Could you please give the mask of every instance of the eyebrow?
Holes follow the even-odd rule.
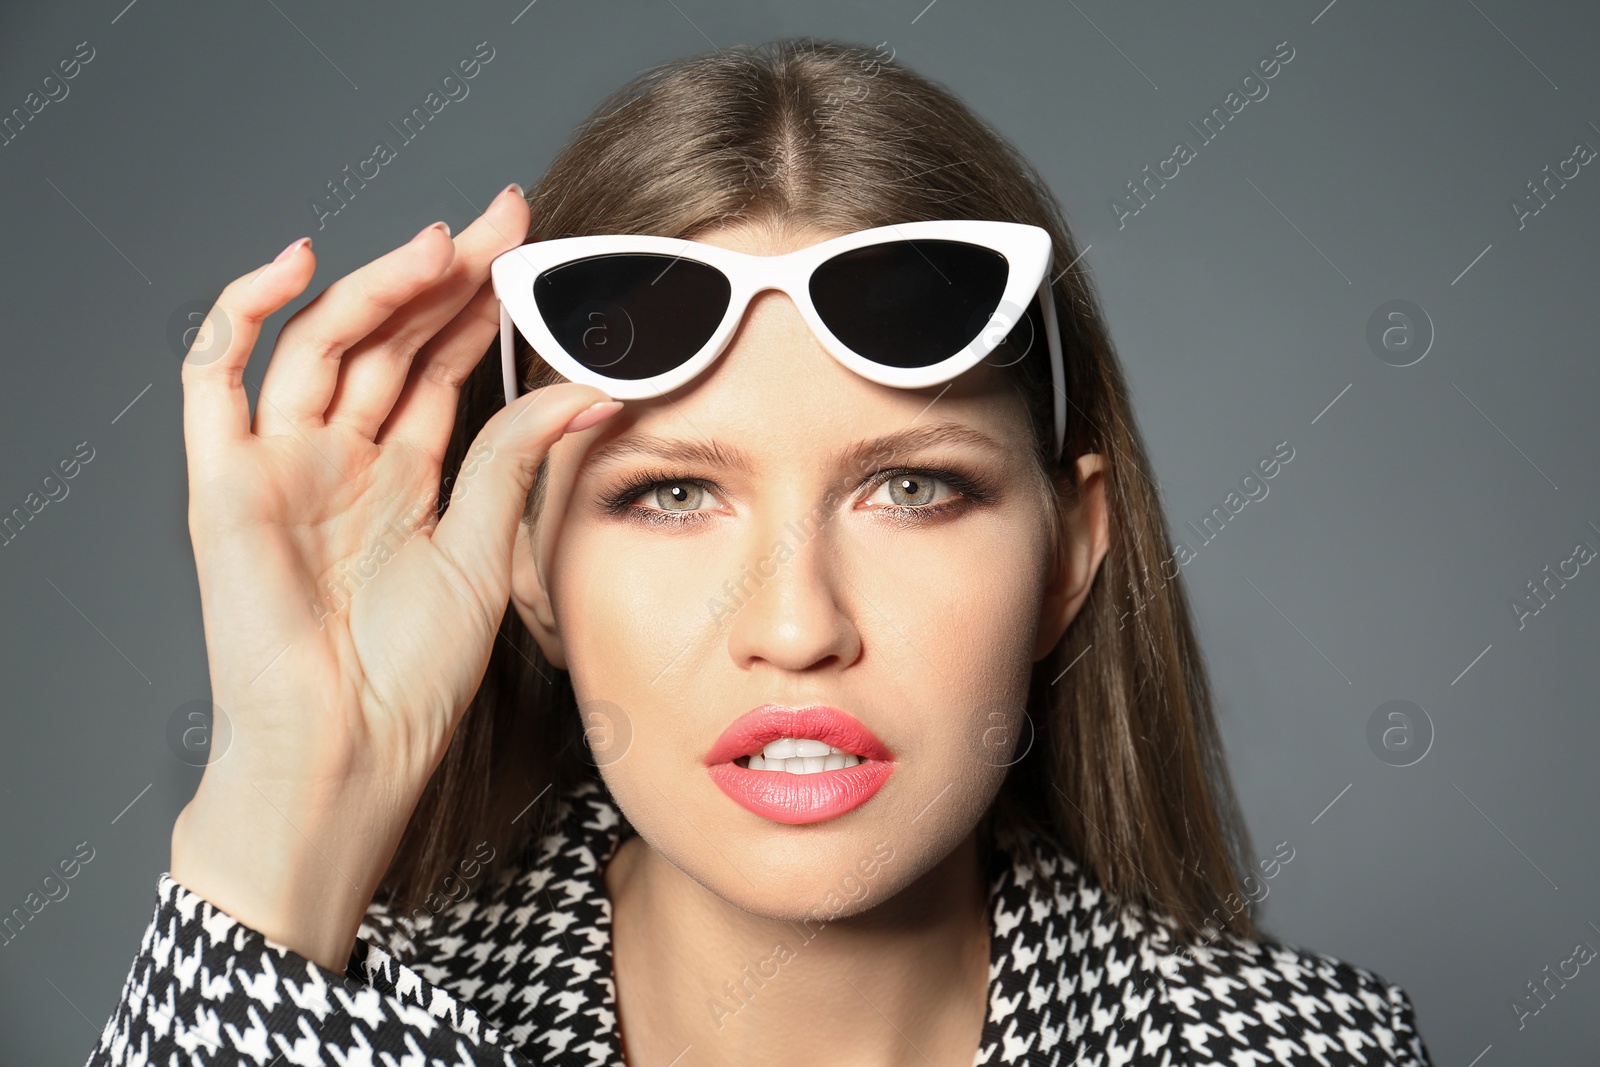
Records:
[[[749,475],[757,466],[748,454],[734,446],[704,440],[671,438],[647,433],[638,433],[619,437],[597,448],[583,463],[586,468],[632,456],[647,457],[693,465],[730,469]],[[919,426],[912,426],[874,439],[859,441],[832,452],[826,462],[830,465],[856,466],[924,448],[942,445],[969,445],[1001,455],[1007,450],[992,437],[970,426],[948,421],[941,421]]]

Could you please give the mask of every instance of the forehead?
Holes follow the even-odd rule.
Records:
[[[756,255],[776,255],[806,247],[856,230],[842,230],[822,228],[811,223],[765,219],[761,220],[731,220],[694,233],[692,239],[704,243]]]
[[[692,439],[707,447],[730,446],[744,454],[765,458],[760,466],[815,463],[851,443],[937,422],[962,423],[1005,445],[1025,450],[1029,431],[1025,410],[1002,370],[984,361],[947,384],[907,390],[868,381],[834,360],[819,343],[788,296],[774,289],[755,294],[722,355],[698,377],[663,396],[631,402],[592,439],[581,462],[588,467],[590,456],[629,454],[633,449],[611,447],[629,437]],[[853,231],[829,229],[810,224],[762,220],[735,220],[693,233],[693,240],[753,255],[778,255]]]

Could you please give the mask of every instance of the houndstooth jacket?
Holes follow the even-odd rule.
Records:
[[[164,874],[159,879],[155,913],[88,1067],[251,1064],[255,1067],[511,1067],[608,1067],[623,1064],[611,966],[610,909],[603,873],[625,830],[621,813],[601,783],[589,779],[559,799],[557,826],[526,852],[527,860],[401,934],[393,916],[377,903],[368,911],[345,974],[335,973],[244,926]],[[1180,952],[1169,925],[1116,906],[1073,861],[1024,832],[999,832],[989,866],[990,968],[987,1012],[974,1065],[1186,1067],[1269,1064],[1425,1067],[1430,1062],[1405,991],[1370,972],[1317,953],[1225,934],[1206,946]]]

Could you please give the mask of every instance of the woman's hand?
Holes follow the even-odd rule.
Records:
[[[189,508],[214,702],[232,733],[174,827],[171,875],[236,919],[342,973],[355,933],[417,800],[482,679],[508,599],[513,538],[536,468],[576,415],[606,397],[596,388],[564,383],[522,397],[490,418],[461,465],[446,514],[436,523],[438,488],[461,385],[497,334],[498,304],[487,280],[492,257],[523,242],[530,221],[527,205],[513,186],[454,241],[442,224],[335,282],[288,321],[278,339],[251,422],[242,374],[264,319],[305,290],[315,266],[307,241],[223,290],[196,342],[215,336],[220,353],[191,350],[182,369]],[[615,402],[578,420],[580,429],[617,410]]]

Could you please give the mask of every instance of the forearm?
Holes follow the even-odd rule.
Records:
[[[177,817],[172,834],[170,872],[175,880],[243,924],[336,972],[344,972],[362,919],[399,841],[416,796],[378,796],[349,784],[317,797],[289,793],[270,781],[256,782],[241,771],[226,772],[220,764],[210,767],[195,796]]]

